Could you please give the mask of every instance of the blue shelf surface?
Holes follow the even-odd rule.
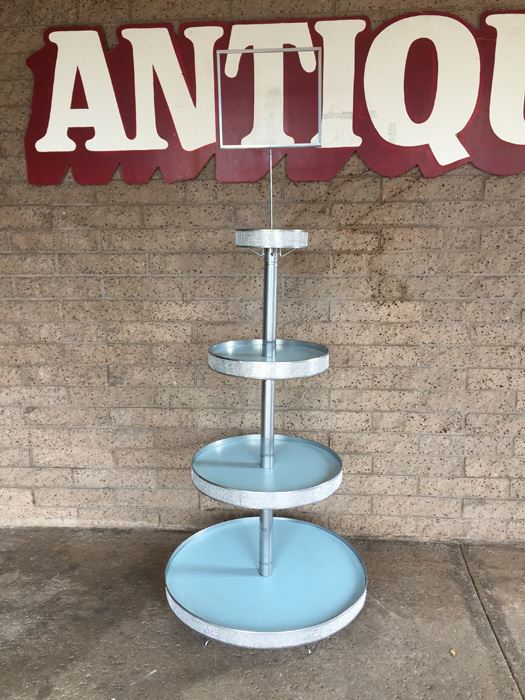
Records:
[[[318,442],[284,435],[276,435],[274,445],[274,461],[272,469],[263,469],[260,465],[260,435],[244,435],[221,439],[204,447],[194,455],[192,466],[194,483],[200,491],[220,501],[240,506],[258,508],[286,508],[316,502],[331,495],[341,483],[341,459],[334,451]]]
[[[173,554],[166,567],[166,591],[171,608],[186,624],[209,637],[234,644],[263,648],[273,648],[308,643],[329,636],[349,623],[361,611],[366,594],[366,572],[362,561],[350,545],[335,533],[311,523],[285,518],[273,518],[273,573],[265,578],[258,574],[259,546],[259,518],[252,517],[220,523],[189,537]]]
[[[263,342],[260,338],[252,340],[236,340],[219,343],[210,348],[210,352],[219,357],[240,361],[257,362],[302,362],[320,357],[327,354],[327,349],[321,345],[304,341],[286,340],[276,340],[276,346],[275,357],[270,361],[263,353]]]

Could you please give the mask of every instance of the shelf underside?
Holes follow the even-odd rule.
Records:
[[[328,348],[319,344],[295,340],[276,340],[273,354],[269,353],[268,345],[260,339],[226,341],[210,346],[208,353],[208,365],[215,371],[232,376],[243,377],[262,380],[269,379],[287,379],[307,377],[321,373],[328,368],[329,360]]]
[[[230,521],[213,526],[190,537],[174,552],[166,568],[166,593],[171,608],[184,623],[205,636],[235,645],[257,648],[278,648],[312,643],[335,633],[351,622],[362,609],[366,595],[366,571],[360,558],[346,541],[328,530],[306,522],[283,518],[273,518],[273,574],[265,578],[258,574],[259,538],[259,519],[255,517]]]
[[[204,447],[195,454],[192,465],[192,478],[195,485],[202,493],[219,501],[241,507],[263,509],[291,508],[317,502],[331,495],[341,484],[341,460],[334,451],[318,442],[276,434],[274,446],[274,463],[272,469],[263,469],[260,465],[260,435],[244,435],[219,440]]]

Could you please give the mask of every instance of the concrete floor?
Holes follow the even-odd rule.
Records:
[[[163,567],[170,553],[186,535],[173,532],[37,529],[2,532],[0,547],[0,696],[2,700],[35,699],[195,700],[207,698],[284,700],[473,698],[486,700],[523,698],[525,688],[525,548],[423,544],[377,541],[357,541],[355,546],[365,560],[369,575],[369,597],[363,613],[345,630],[320,644],[310,657],[303,648],[277,651],[250,651],[211,643],[206,649],[170,612],[163,594]]]

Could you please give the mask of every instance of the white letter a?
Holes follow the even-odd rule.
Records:
[[[93,127],[95,131],[94,137],[86,141],[86,148],[91,151],[106,151],[129,150],[131,142],[126,136],[98,32],[92,30],[56,31],[49,34],[49,40],[58,46],[49,122],[46,134],[34,144],[38,152],[57,152],[74,151],[77,145],[68,135],[68,129],[72,127]],[[84,108],[71,108],[77,70],[81,79],[88,107]]]

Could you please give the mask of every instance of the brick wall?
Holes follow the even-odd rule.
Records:
[[[268,180],[248,185],[216,184],[211,162],[196,181],[167,185],[158,179],[145,186],[131,187],[117,180],[107,186],[82,187],[68,179],[61,187],[33,188],[25,183],[23,132],[28,116],[32,81],[24,59],[40,45],[44,26],[62,23],[103,23],[112,42],[114,26],[130,20],[223,19],[367,13],[375,22],[407,10],[426,9],[416,2],[400,2],[386,9],[379,1],[311,0],[283,3],[248,0],[173,1],[81,0],[42,1],[14,0],[0,6],[0,198],[0,362],[0,524],[7,525],[155,526],[193,529],[229,516],[229,511],[197,494],[189,479],[192,452],[214,438],[258,429],[259,383],[225,378],[206,369],[206,346],[211,341],[260,335],[262,279],[260,257],[236,250],[232,243],[234,227],[258,227],[267,219]],[[280,292],[280,335],[326,342],[331,346],[331,370],[313,379],[277,384],[277,429],[330,443],[344,458],[344,485],[334,497],[300,514],[348,534],[441,539],[525,540],[525,335],[522,315],[525,302],[525,177],[494,178],[467,166],[434,180],[422,180],[416,172],[391,180],[373,175],[355,157],[332,183],[292,184],[276,168],[276,224],[310,230],[312,247],[283,259]],[[448,4],[429,2],[430,9],[454,10],[473,23],[486,6],[463,0]],[[504,7],[522,6],[509,0]]]

